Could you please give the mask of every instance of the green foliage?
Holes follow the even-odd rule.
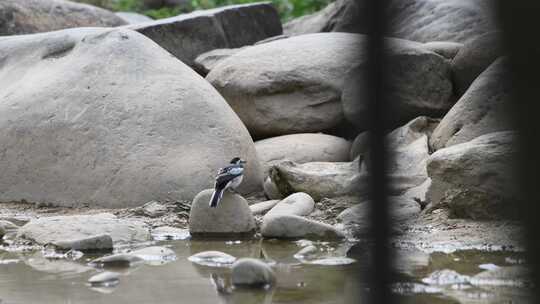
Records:
[[[260,1],[254,0],[192,0],[190,8],[173,7],[163,7],[159,9],[148,9],[144,7],[143,0],[116,0],[109,4],[109,8],[115,11],[131,11],[141,13],[156,19],[166,18],[194,10],[207,9],[228,5],[251,3]],[[333,0],[268,0],[272,2],[278,11],[282,20],[287,21],[293,18],[312,13],[321,9],[327,5]]]

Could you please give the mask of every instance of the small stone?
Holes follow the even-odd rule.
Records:
[[[273,285],[276,280],[274,271],[265,263],[259,260],[251,258],[242,258],[235,262],[232,266],[232,283],[235,285],[257,287],[263,287],[269,285]]]
[[[143,259],[137,256],[130,254],[113,254],[115,255],[106,256],[92,260],[89,264],[92,265],[96,265],[102,267],[129,267],[133,265],[144,261]]]
[[[265,216],[271,216],[279,214],[296,215],[302,216],[305,215],[309,215],[313,210],[315,204],[313,198],[309,195],[303,192],[299,192],[290,195],[275,205]]]
[[[102,250],[113,250],[113,241],[110,235],[106,234],[101,234],[103,235],[92,236],[84,238],[65,241],[60,241],[51,243],[57,248],[63,250],[77,250],[81,251]]]
[[[106,271],[107,272],[102,272],[91,277],[88,281],[91,285],[114,285],[118,284],[120,276],[120,274],[114,272],[110,272]]]
[[[280,214],[273,216],[264,216],[261,229],[261,233],[264,237],[271,238],[299,238],[322,239],[339,239],[344,237],[343,233],[330,225],[319,222],[294,215],[285,215]]]

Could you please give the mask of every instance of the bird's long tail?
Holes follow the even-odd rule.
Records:
[[[210,200],[209,206],[212,208],[216,208],[219,203],[220,202],[223,195],[224,189],[222,189],[216,188],[214,191]]]

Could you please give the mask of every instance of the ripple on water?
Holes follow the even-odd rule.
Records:
[[[354,259],[346,257],[326,257],[328,258],[323,258],[310,261],[302,261],[303,263],[310,264],[318,265],[331,266],[347,265],[357,262]]]
[[[189,257],[188,260],[194,263],[205,266],[214,267],[230,267],[236,260],[236,258],[228,254],[218,251],[205,251],[196,254]]]

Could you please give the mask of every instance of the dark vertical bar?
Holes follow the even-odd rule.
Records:
[[[514,89],[512,98],[515,111],[515,116],[519,134],[519,157],[517,161],[520,177],[518,181],[522,194],[520,210],[522,211],[522,219],[527,228],[527,247],[528,261],[532,267],[533,281],[536,287],[540,286],[540,243],[537,236],[540,226],[540,157],[540,125],[539,121],[540,113],[540,40],[538,36],[540,28],[540,2],[536,0],[524,0],[516,1],[498,0],[496,10],[502,31],[502,38],[508,57],[510,72],[510,80]],[[534,288],[536,300],[532,303],[540,303],[540,289]]]
[[[386,123],[389,103],[385,96],[385,70],[384,34],[386,30],[385,23],[387,19],[385,16],[386,0],[370,0],[367,5],[368,13],[363,16],[367,18],[368,36],[368,77],[363,81],[367,81],[368,95],[368,109],[371,113],[369,122],[370,130],[370,143],[371,147],[370,158],[370,199],[371,203],[370,210],[371,235],[373,242],[373,246],[371,246],[373,261],[368,271],[369,279],[369,303],[392,303],[392,295],[390,291],[391,277],[391,258],[389,242],[390,232],[390,222],[387,197],[388,182],[387,177],[387,161],[390,154],[385,143],[384,138],[387,128]]]

